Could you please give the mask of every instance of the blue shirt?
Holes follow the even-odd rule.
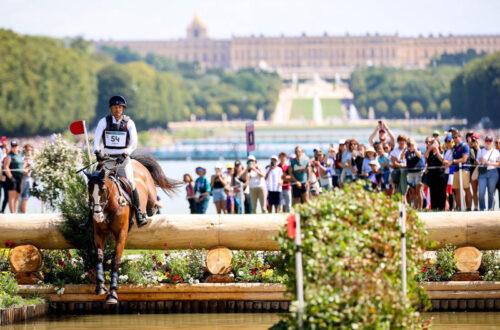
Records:
[[[453,160],[461,159],[464,154],[468,155],[466,162],[463,164],[469,164],[470,150],[470,149],[467,143],[461,142],[458,146],[454,146],[453,149]],[[456,164],[453,171],[458,172],[459,168],[457,163],[457,166]],[[467,166],[462,169],[469,171],[471,169]]]
[[[205,175],[201,177],[198,177],[195,181],[195,190],[194,188],[195,193],[203,194],[207,192],[210,192],[211,188],[210,183],[206,177]]]

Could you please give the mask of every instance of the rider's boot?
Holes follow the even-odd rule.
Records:
[[[141,227],[147,224],[146,214],[145,214],[141,212],[139,195],[137,189],[133,189],[133,197],[137,226]]]

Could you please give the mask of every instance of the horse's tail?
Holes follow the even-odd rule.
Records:
[[[154,181],[155,185],[161,188],[168,195],[175,193],[176,189],[182,185],[183,183],[179,181],[167,178],[159,164],[154,157],[149,154],[140,152],[135,152],[131,154],[131,158],[137,161],[143,165],[150,173]]]

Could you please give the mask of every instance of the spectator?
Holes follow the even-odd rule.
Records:
[[[400,161],[404,163],[407,170],[407,180],[408,184],[414,188],[414,195],[409,198],[414,201],[414,208],[419,209],[423,209],[422,185],[422,181],[423,169],[421,159],[422,154],[416,147],[415,141],[412,137],[407,140],[407,146],[402,152],[400,157]],[[403,195],[407,194],[405,192]]]
[[[426,164],[428,168],[427,176],[427,180],[430,191],[430,204],[432,210],[445,210],[446,200],[446,194],[447,176],[444,171],[443,165],[444,157],[441,151],[440,140],[432,139],[428,145],[425,155]]]
[[[311,169],[308,161],[301,147],[297,146],[295,149],[295,153],[296,157],[291,160],[289,169],[288,169],[293,186],[292,187],[293,205],[297,204],[301,202],[306,204],[309,200],[309,185],[311,174]]]
[[[288,173],[287,155],[284,151],[279,154],[280,163],[278,165],[282,170],[283,174],[282,179],[283,180],[281,196],[281,204],[283,212],[289,213],[291,209],[292,198],[291,193],[290,175]]]
[[[247,214],[251,213],[251,207],[249,193],[247,192],[248,188],[248,182],[245,176],[242,176],[244,172],[243,166],[239,160],[236,160],[234,164],[234,173],[232,182],[233,190],[233,194],[235,198],[235,202],[236,212],[240,214],[247,213]]]
[[[318,181],[322,191],[328,191],[332,190],[332,168],[334,168],[334,161],[329,159],[325,161],[325,156],[322,150],[318,150],[315,156],[315,160],[313,162],[313,167],[315,170],[316,177]]]
[[[470,164],[469,169],[471,177],[470,181],[472,192],[472,200],[474,205],[474,209],[476,212],[479,208],[478,195],[478,172],[476,169],[477,160],[477,156],[479,149],[479,140],[480,138],[478,134],[472,132],[467,134],[470,135],[466,139],[470,149],[470,153],[469,164]]]
[[[389,182],[390,170],[390,164],[391,164],[388,153],[385,152],[384,147],[384,143],[380,143],[377,145],[378,163],[379,161],[380,170],[382,178],[381,187],[386,194],[389,195],[391,194]]]
[[[196,173],[199,175],[195,182],[195,198],[196,214],[205,214],[208,207],[210,196],[209,196],[211,189],[210,183],[206,177],[206,169],[200,166],[196,168]]]
[[[393,186],[392,193],[395,194],[398,192],[405,196],[407,188],[406,181],[406,176],[401,169],[401,168],[405,166],[404,161],[404,157],[401,159],[401,155],[406,148],[406,143],[407,139],[405,135],[400,134],[397,139],[398,146],[390,152],[390,157],[392,165],[391,168],[393,169],[391,175]]]
[[[372,172],[372,174],[377,174],[375,173],[377,172],[373,173],[372,168],[369,163],[373,160],[377,161],[376,160],[376,157],[377,153],[373,147],[368,147],[365,152],[365,157],[363,158],[362,167],[362,177],[367,180],[370,176]],[[378,165],[377,168],[378,170]]]
[[[272,213],[273,206],[276,214],[280,212],[279,206],[280,207],[282,187],[283,179],[282,181],[283,173],[282,168],[278,166],[278,156],[272,156],[270,160],[270,164],[268,165],[267,170],[265,177],[267,188],[267,209],[269,213]]]
[[[453,135],[449,134],[445,137],[444,143],[444,147],[443,164],[445,167],[445,176],[447,184],[447,188],[448,186],[449,176],[454,174],[450,174],[450,166],[454,166],[452,165],[453,159],[453,141],[452,136]],[[448,187],[447,190],[447,199],[450,211],[451,210],[455,208],[454,197],[453,193],[448,191]]]
[[[356,148],[356,145],[355,145],[352,152],[352,157],[353,167],[355,168],[356,172],[355,179],[359,179],[364,177],[362,177],[362,172],[363,160],[365,156],[365,151],[366,149],[364,145],[362,145],[358,144]]]
[[[266,207],[267,189],[266,191],[265,172],[257,165],[257,161],[254,155],[249,155],[247,161],[247,167],[244,173],[248,175],[252,213],[257,213],[257,204],[259,201],[262,213],[267,213]]]
[[[367,178],[368,183],[371,183],[371,189],[373,190],[380,191],[382,182],[382,176],[380,172],[380,167],[378,161],[374,158],[369,161],[370,170],[368,173],[368,180]]]
[[[342,183],[348,183],[353,181],[357,173],[353,163],[353,151],[357,152],[358,148],[358,144],[357,140],[353,139],[346,142],[347,146],[342,155],[342,158],[340,166],[342,167],[342,172],[341,179]]]
[[[185,184],[186,182],[186,198],[189,204],[190,212],[191,214],[195,214],[196,212],[195,194],[194,189],[194,181],[190,174],[186,173],[185,175],[184,173],[183,180]]]
[[[440,131],[438,130],[434,130],[432,136],[433,139],[439,142],[440,140]]]
[[[375,143],[374,138],[378,131],[379,134],[379,143],[387,143],[392,147],[394,147],[394,135],[385,122],[386,121],[379,121],[377,126],[374,131],[370,136],[368,140],[370,145],[374,146]],[[390,140],[388,142],[387,140],[388,136]]]
[[[499,175],[499,179],[496,186],[496,189],[498,193],[499,202],[500,200],[500,165],[497,169],[497,171]],[[500,152],[500,138],[497,138],[497,140],[495,142],[496,149]]]
[[[4,170],[3,171],[4,165],[4,161],[9,152],[7,142],[7,140],[5,136],[1,136],[0,155],[0,202],[1,200],[0,209],[0,213],[4,213],[8,200],[8,191],[6,181],[6,176]],[[3,201],[1,197],[1,196],[3,195]]]
[[[224,213],[233,214],[235,213],[235,199],[233,195],[233,191],[231,187],[230,186],[226,186],[225,185],[224,190],[226,196],[225,207]]]
[[[485,198],[486,188],[488,191],[488,210],[493,210],[494,203],[495,189],[499,179],[499,176],[497,168],[500,164],[500,154],[498,150],[493,147],[493,136],[485,136],[485,147],[478,152],[477,157],[480,165],[479,169],[479,207],[481,211],[485,210]]]
[[[471,210],[472,198],[469,187],[470,187],[470,174],[468,164],[469,157],[470,153],[469,146],[465,143],[462,142],[462,137],[459,131],[452,131],[452,137],[454,142],[453,153],[453,159],[452,163],[454,166],[454,175],[453,188],[455,193],[455,197],[457,208],[460,210],[462,206],[461,202],[460,179],[460,174],[461,176],[462,188],[465,194],[466,207],[469,212]]]
[[[19,151],[19,147],[17,141],[11,141],[11,150],[7,157],[5,158],[4,163],[4,168],[5,174],[7,178],[6,181],[8,192],[8,200],[9,208],[11,213],[18,213],[20,191],[21,193],[21,181],[23,176],[24,168],[24,161]]]
[[[26,213],[27,209],[27,204],[28,200],[31,196],[30,192],[33,186],[32,170],[33,166],[33,159],[34,149],[31,144],[26,144],[23,151],[24,157],[24,168],[23,177],[21,183],[21,198],[20,213]]]
[[[213,201],[216,207],[217,214],[220,214],[224,212],[226,204],[226,197],[224,191],[224,187],[229,183],[226,176],[222,171],[222,165],[219,161],[215,166],[215,174],[211,178],[211,184]]]
[[[331,178],[331,182],[332,188],[334,188],[339,187],[339,183],[340,167],[338,167],[338,155],[336,151],[335,147],[333,144],[329,146],[327,162],[329,171],[330,169]]]

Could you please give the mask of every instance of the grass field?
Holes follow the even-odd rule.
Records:
[[[298,119],[302,118],[306,120],[313,120],[313,98],[298,98],[293,100],[292,104],[291,115],[291,119]],[[320,99],[322,107],[323,113],[323,119],[332,118],[343,118],[343,113],[341,107],[341,102],[339,99],[325,98],[324,99]]]

